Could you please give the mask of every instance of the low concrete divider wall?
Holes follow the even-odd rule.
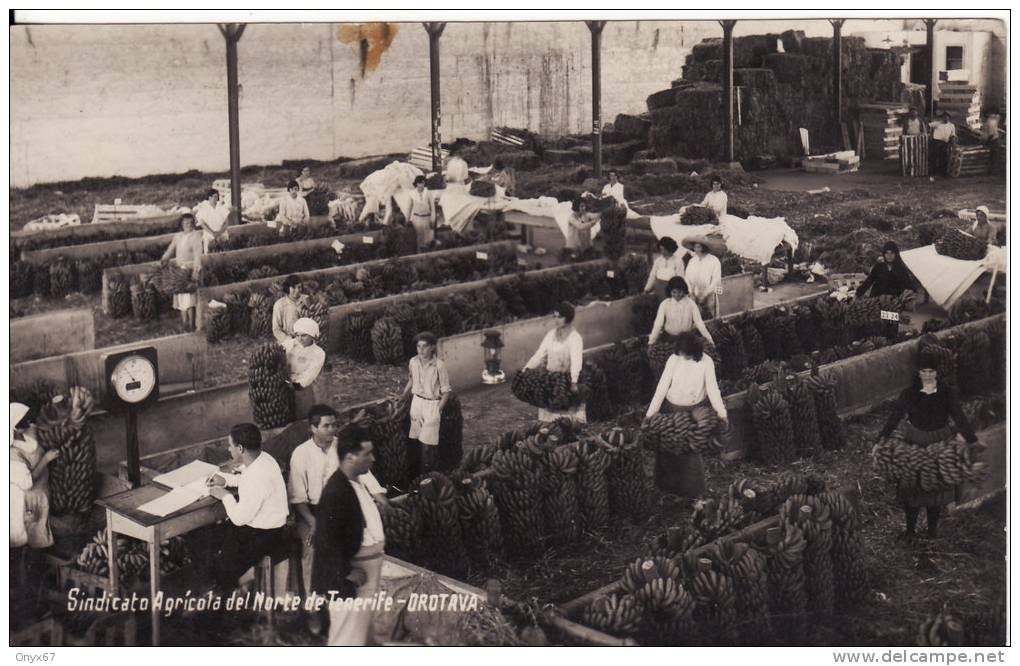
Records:
[[[20,231],[11,233],[11,241],[18,250],[30,250],[35,247],[54,247],[55,243],[67,242],[76,243],[97,242],[109,239],[110,235],[118,235],[124,238],[132,238],[168,232],[179,226],[180,213],[135,219],[123,221],[93,224],[89,223],[73,226],[34,232]]]
[[[93,311],[87,308],[65,310],[30,316],[10,320],[10,336],[11,362],[16,363],[51,356],[92,350],[95,346],[95,327]]]

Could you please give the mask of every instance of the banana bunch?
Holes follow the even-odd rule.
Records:
[[[502,532],[498,510],[492,495],[483,481],[466,477],[460,483],[460,493],[457,498],[457,508],[464,543],[470,560],[477,564],[489,564],[502,550]]]
[[[825,492],[825,481],[820,477],[813,474],[806,474],[789,471],[783,471],[776,480],[775,495],[778,501],[773,510],[778,510],[785,501],[794,495],[817,495]]]
[[[668,528],[664,534],[659,535],[656,539],[653,555],[660,557],[674,559],[680,557],[685,553],[706,543],[702,534],[691,523],[685,523],[678,526]]]
[[[267,265],[262,265],[247,272],[246,280],[251,281],[278,276],[279,274],[279,270],[272,266]]]
[[[647,350],[648,363],[651,370],[652,376],[658,379],[662,374],[669,357],[673,354],[674,338],[664,331],[659,340],[654,344],[649,346]]]
[[[32,274],[32,292],[41,298],[48,298],[50,295],[50,272],[46,266],[33,267]]]
[[[760,391],[755,384],[748,390],[748,398],[751,403],[758,457],[767,464],[780,464],[792,462],[795,458],[797,452],[789,404],[775,388]]]
[[[987,464],[973,461],[972,447],[952,439],[921,447],[909,443],[894,434],[874,447],[872,453],[876,469],[888,479],[904,489],[919,489],[923,491],[932,491],[952,487],[978,479],[987,471]]]
[[[151,283],[154,288],[161,293],[170,295],[192,291],[195,286],[192,279],[192,272],[186,269],[177,266],[172,263],[162,267],[152,276]]]
[[[293,413],[292,388],[288,382],[286,358],[283,348],[274,341],[261,344],[250,355],[248,365],[249,397],[255,422],[260,428],[267,429],[285,425],[293,421]]]
[[[730,484],[727,490],[728,497],[739,506],[744,518],[747,523],[754,523],[772,514],[779,503],[776,499],[776,490],[771,488],[765,488],[759,483],[747,478],[740,478]]]
[[[386,485],[404,486],[409,479],[409,465],[406,444],[409,427],[410,400],[408,396],[400,399],[378,403],[367,410],[368,421],[367,426],[377,443],[375,473]]]
[[[491,467],[495,476],[490,487],[499,511],[505,544],[517,554],[524,555],[532,553],[538,548],[544,529],[541,492],[541,470],[539,460],[519,448],[497,452],[493,455]]]
[[[642,449],[635,438],[622,430],[617,430],[615,434],[611,432],[602,436],[612,446],[608,451],[610,462],[607,474],[610,514],[642,520],[647,516],[647,508],[651,498],[651,489],[649,479],[645,472],[644,458]]]
[[[841,494],[831,492],[820,495],[819,499],[828,506],[832,520],[832,543],[831,554],[836,587],[835,591],[837,604],[843,608],[849,608],[863,599],[869,587],[867,571],[863,562],[863,541],[858,529],[858,521],[856,511],[850,502]]]
[[[51,298],[62,298],[75,291],[75,276],[72,268],[65,257],[61,256],[49,266],[50,280],[50,287],[49,294]]]
[[[215,343],[225,338],[230,335],[230,317],[227,308],[223,307],[209,307],[207,310],[205,326],[204,327],[208,343]]]
[[[807,389],[813,394],[820,441],[823,448],[827,450],[838,450],[844,448],[846,444],[845,434],[837,410],[836,385],[835,379],[830,375],[822,375],[815,373],[803,380]]]
[[[248,306],[250,313],[249,327],[247,332],[249,336],[254,339],[265,338],[272,334],[272,318],[273,302],[268,294],[264,292],[253,292],[249,298],[248,302]]]
[[[444,322],[437,306],[433,303],[422,303],[416,307],[415,312],[416,322],[418,330],[431,332],[438,337],[444,336]]]
[[[784,397],[788,401],[795,442],[798,454],[802,456],[809,456],[821,446],[821,440],[815,402],[814,395],[806,383],[795,375],[788,375],[783,383]]]
[[[783,622],[776,622],[773,629],[789,642],[797,642],[800,638],[801,623],[806,614],[807,602],[806,581],[803,562],[804,554],[807,544],[800,528],[793,524],[780,522],[779,526],[768,531],[755,539],[755,547],[766,555],[766,573],[768,582],[769,598],[768,607],[772,616],[782,616],[786,618]]]
[[[19,260],[12,260],[9,266],[9,281],[11,298],[20,298],[31,295],[34,287],[33,276],[33,267],[30,263]],[[48,280],[48,271],[46,274]]]
[[[975,395],[987,391],[989,380],[993,376],[991,338],[985,331],[978,331],[963,337],[958,348],[957,357],[958,369],[957,374],[960,393],[964,395]]]
[[[416,344],[414,340],[418,333],[415,308],[410,303],[401,303],[387,307],[382,317],[393,319],[401,333],[401,337],[403,348],[403,358],[408,358],[416,353]]]
[[[224,296],[223,301],[227,307],[227,311],[230,317],[230,332],[243,334],[249,330],[250,322],[250,316],[248,308],[248,300],[249,294],[244,290],[236,292],[232,292]]]
[[[804,554],[804,568],[807,586],[809,605],[812,611],[824,616],[831,615],[834,606],[835,588],[832,560],[830,554],[832,543],[832,526],[831,513],[827,505],[818,496],[794,495],[784,503],[780,511],[781,522],[796,524],[803,531],[806,543]]]
[[[119,575],[124,579],[136,579],[147,580],[149,576],[149,547],[145,542],[117,534],[117,566]],[[107,533],[105,528],[99,530],[85,546],[75,560],[75,566],[80,570],[105,577],[109,575],[109,566]],[[160,574],[168,574],[191,564],[192,558],[183,539],[179,536],[163,542],[160,546]]]
[[[964,630],[963,622],[944,611],[927,619],[919,626],[916,641],[917,645],[921,647],[961,647],[965,645]]]
[[[721,319],[716,319],[707,324],[716,346],[721,363],[719,376],[724,379],[734,380],[739,379],[743,371],[748,365],[747,352],[744,345],[744,340],[739,329],[732,324]]]
[[[847,305],[833,298],[821,297],[814,302],[814,308],[820,331],[821,347],[829,347],[843,343],[847,340],[849,328],[846,321],[847,313]]]
[[[808,353],[817,350],[821,342],[821,335],[816,317],[816,314],[813,308],[805,304],[802,304],[791,307],[791,313],[795,321],[794,326],[797,333],[797,337],[801,344],[803,352]]]
[[[610,399],[614,405],[619,406],[640,402],[643,396],[644,388],[651,378],[648,363],[643,346],[618,342],[609,351],[602,354],[597,361],[604,372]]]
[[[547,532],[556,542],[570,543],[579,535],[581,522],[578,498],[577,477],[579,466],[579,458],[576,447],[568,445],[562,445],[548,450],[542,458],[543,475],[548,482],[543,484],[543,499],[542,508],[544,513]]]
[[[764,314],[751,319],[762,339],[767,359],[776,360],[784,358],[783,326],[781,322],[784,317],[779,308],[774,308]]]
[[[588,530],[606,527],[609,523],[609,497],[607,471],[610,464],[609,456],[601,445],[591,439],[583,439],[572,444],[577,455],[578,463],[576,480],[578,507],[582,526]]]
[[[457,472],[463,475],[469,475],[482,471],[490,466],[494,455],[501,448],[496,444],[486,444],[469,448],[462,459]]]
[[[606,375],[602,368],[590,362],[585,362],[582,367],[578,382],[578,402],[586,403],[587,418],[595,422],[608,420],[615,416],[619,407],[619,403],[613,401],[610,395]]]
[[[369,362],[373,360],[373,341],[372,330],[374,321],[368,314],[361,310],[357,310],[345,318],[342,325],[342,333],[343,343],[342,348],[348,355],[357,360]]]
[[[371,329],[371,342],[372,356],[376,363],[397,365],[406,360],[403,338],[403,334],[399,325],[393,318],[383,317],[375,321]]]
[[[121,318],[131,313],[131,297],[129,285],[126,279],[122,278],[114,278],[109,280],[107,287],[108,289],[108,305],[109,315],[114,318]],[[46,294],[38,289],[38,285],[36,285],[35,293],[40,294]],[[48,280],[48,274],[41,271],[36,271],[36,275],[45,274]]]
[[[142,321],[149,321],[155,317],[157,313],[157,296],[154,290],[145,284],[135,284],[130,286],[132,312],[134,317]]]
[[[645,623],[651,626],[654,632],[656,626],[665,623],[672,624],[680,617],[690,620],[694,609],[694,599],[682,583],[680,567],[665,558],[639,559],[625,570],[624,586],[635,598],[642,609]]]
[[[386,544],[386,551],[390,554],[402,559],[412,559],[416,557],[420,544],[422,528],[422,522],[421,513],[417,505],[418,500],[417,496],[410,496],[400,507],[392,504],[379,506],[384,529]]]
[[[716,568],[733,580],[737,599],[737,614],[746,629],[744,638],[745,642],[760,643],[772,634],[768,613],[768,581],[765,570],[766,558],[761,552],[752,548],[748,544],[729,541],[718,541],[710,546],[707,550],[706,556],[713,561]]]
[[[858,298],[849,302],[846,308],[845,321],[846,326],[857,333],[853,337],[864,337],[870,334],[876,325],[881,323],[881,306],[877,298]]]
[[[94,439],[86,421],[94,405],[93,397],[87,389],[78,386],[70,388],[67,396],[56,394],[50,401],[43,405],[36,423],[36,431],[41,446],[48,450],[59,450],[59,455],[49,467],[50,487],[50,504],[54,514],[76,513],[89,510],[94,499],[94,480],[96,455]]]
[[[737,636],[736,626],[737,622],[737,595],[732,578],[720,571],[714,569],[712,561],[706,558],[697,558],[695,567],[696,573],[693,578],[691,589],[695,604],[694,616],[705,636],[714,638],[720,644],[733,645]]]
[[[582,624],[615,636],[630,636],[637,632],[641,623],[642,611],[639,603],[633,595],[612,595],[598,598],[582,611]]]
[[[729,496],[724,496],[718,501],[711,499],[696,502],[690,517],[691,524],[698,530],[704,541],[708,542],[727,535],[747,524],[747,518],[744,513],[740,502]]]
[[[748,367],[759,364],[767,360],[764,342],[752,316],[748,314],[744,314],[735,320],[734,324],[740,331],[742,337],[747,359],[746,363]]]
[[[418,491],[419,503],[422,524],[421,541],[421,553],[428,566],[440,573],[456,577],[462,577],[467,573],[468,557],[464,543],[458,509],[458,490],[451,479],[438,472],[432,472],[416,480],[414,485]]]
[[[721,422],[712,410],[700,410],[695,414],[684,412],[676,412],[668,414],[658,414],[645,420],[641,428],[642,443],[648,448],[664,451],[676,455],[698,453],[711,455],[718,454],[722,449],[722,444],[715,437]]]
[[[934,244],[935,250],[939,254],[957,259],[972,261],[983,260],[988,251],[987,244],[971,235],[958,229],[949,229]]]
[[[518,400],[539,407],[547,407],[549,403],[547,372],[543,367],[533,369],[523,369],[513,377],[511,384],[511,391]]]

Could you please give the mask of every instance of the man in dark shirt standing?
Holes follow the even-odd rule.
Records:
[[[327,645],[366,645],[371,628],[374,610],[370,608],[353,608],[341,601],[357,597],[361,599],[372,597],[379,588],[385,543],[385,538],[381,516],[369,490],[360,482],[360,477],[370,471],[374,460],[372,437],[365,429],[355,426],[338,435],[337,453],[341,468],[332,475],[322,492],[317,510],[312,585],[314,592],[328,598],[332,591],[336,602],[329,607],[330,625]]]

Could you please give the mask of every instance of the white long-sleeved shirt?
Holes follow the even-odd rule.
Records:
[[[309,208],[305,199],[302,196],[292,197],[288,195],[280,199],[279,210],[277,217],[277,222],[287,225],[300,225],[307,224],[310,218]]]
[[[289,513],[286,485],[279,465],[271,455],[265,452],[260,452],[259,456],[239,474],[224,474],[227,487],[238,487],[239,500],[235,500],[231,494],[227,494],[222,500],[229,518],[236,526],[248,526],[259,529],[274,529],[285,525]]]
[[[354,489],[360,506],[365,523],[361,546],[364,548],[385,542],[385,533],[380,513],[378,507],[373,499],[369,490],[362,481],[363,476],[356,481],[349,481]]]
[[[326,355],[323,349],[316,344],[312,344],[306,347],[301,345],[297,338],[291,338],[282,343],[285,350],[290,374],[290,381],[298,383],[302,388],[307,388],[317,379],[325,363]]]
[[[225,206],[220,206],[214,207],[206,200],[198,204],[193,210],[197,223],[204,224],[207,228],[214,233],[218,233],[226,226],[229,213],[229,208]],[[212,235],[208,232],[203,229],[206,235]]]
[[[671,404],[683,407],[693,406],[702,402],[706,396],[720,418],[725,420],[727,413],[716,379],[714,361],[704,354],[699,362],[674,354],[668,359],[646,416],[650,417],[658,413],[661,408],[664,399],[668,399]]]
[[[283,344],[292,338],[293,332],[293,327],[299,317],[298,304],[286,295],[277,300],[274,304],[272,316],[272,329],[273,335],[280,344]]]
[[[310,438],[291,453],[288,491],[291,504],[307,503],[314,506],[318,504],[323,489],[330,478],[339,468],[336,441],[324,450]],[[387,493],[370,471],[369,472],[360,476],[359,480],[368,490],[371,495],[378,495]]]
[[[932,133],[932,137],[935,141],[948,142],[953,138],[956,137],[956,126],[952,123],[939,123],[932,123],[931,125],[933,129]]]
[[[695,327],[707,341],[713,341],[702,319],[699,308],[695,302],[689,297],[685,297],[678,301],[672,297],[662,301],[658,309],[652,331],[649,337],[649,344],[655,344],[664,329],[668,334],[676,336]]]
[[[706,194],[701,204],[712,209],[716,213],[717,219],[727,214],[728,197],[725,191],[719,191],[711,191]]]
[[[627,202],[624,195],[624,185],[618,182],[615,184],[606,184],[601,192],[603,197],[611,196],[621,205],[626,206]]]
[[[669,257],[665,257],[660,254],[654,261],[645,286],[646,291],[653,287],[656,280],[667,281],[673,277],[684,277],[685,272],[682,253],[678,251]]]
[[[546,369],[551,372],[569,372],[572,384],[578,381],[583,362],[583,341],[580,335],[575,329],[563,341],[557,340],[555,328],[547,333],[537,351],[524,367],[528,369],[538,368],[542,361],[546,359]]]
[[[721,264],[718,258],[711,254],[707,253],[701,258],[696,255],[692,256],[686,268],[685,277],[692,294],[698,301],[702,300],[708,295],[714,292],[716,288],[721,286]]]

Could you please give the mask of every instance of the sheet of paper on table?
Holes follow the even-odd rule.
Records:
[[[219,472],[219,468],[215,465],[199,460],[195,460],[179,468],[167,473],[154,477],[152,481],[174,489],[189,485],[197,480],[202,480],[204,485],[204,480],[212,474]]]
[[[186,507],[204,497],[209,496],[209,489],[205,483],[205,477],[201,477],[186,485],[176,488],[157,498],[138,507],[141,511],[162,517]]]

